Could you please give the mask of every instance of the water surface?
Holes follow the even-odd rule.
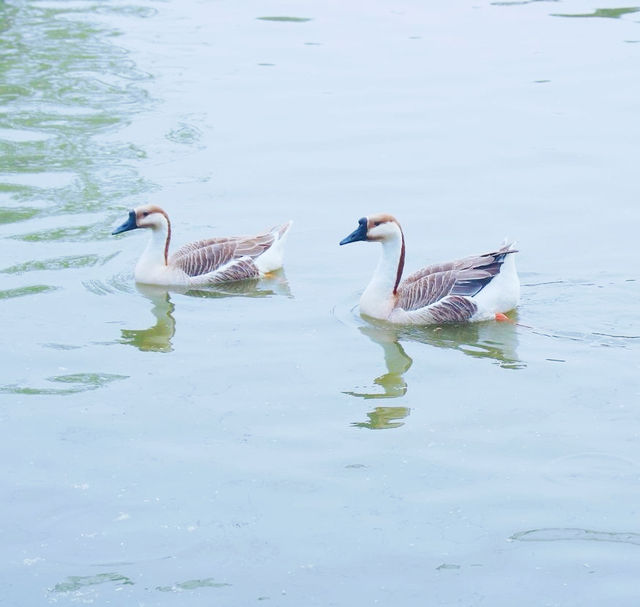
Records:
[[[0,582],[6,604],[246,605],[263,600],[275,605],[636,605],[638,566],[640,338],[637,162],[640,37],[637,7],[566,2],[346,3],[121,2],[11,0],[0,5],[0,296],[3,360],[0,376],[2,526]],[[393,212],[406,231],[408,272],[432,261],[493,249],[506,235],[518,241],[523,302],[510,323],[401,329],[369,323],[358,315],[357,302],[378,256],[375,245],[337,246],[362,215]],[[208,235],[249,233],[293,218],[285,268],[271,278],[207,291],[168,290],[134,285],[133,268],[147,235],[110,236],[132,206],[145,202],[161,205],[172,218],[175,246]]]

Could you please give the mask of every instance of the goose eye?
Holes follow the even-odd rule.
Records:
[[[149,213],[148,211],[144,211],[142,215],[144,216],[142,217],[146,217],[150,214]]]
[[[381,221],[377,221],[375,222],[374,223],[374,227],[377,227],[381,225],[382,223]]]

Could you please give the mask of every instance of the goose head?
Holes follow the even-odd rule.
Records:
[[[398,239],[402,240],[402,231],[399,224],[395,218],[388,214],[377,214],[366,217],[362,217],[358,222],[358,228],[338,243],[342,245],[358,241],[379,242],[386,242]]]
[[[165,211],[159,207],[154,205],[148,204],[131,209],[127,220],[113,231],[112,236],[120,233],[140,228],[149,228],[153,230],[167,229],[169,225],[169,220]]]

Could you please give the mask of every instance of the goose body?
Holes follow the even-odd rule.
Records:
[[[292,221],[255,236],[219,237],[202,240],[185,245],[169,256],[171,225],[167,213],[156,205],[144,205],[131,210],[127,221],[113,231],[113,235],[134,229],[145,228],[150,230],[151,237],[135,268],[135,279],[138,283],[171,286],[205,287],[227,282],[257,278],[282,267],[284,243]]]
[[[504,313],[516,307],[519,301],[520,285],[513,255],[516,251],[511,244],[506,243],[495,251],[450,262],[434,264],[421,269],[401,281],[405,257],[405,244],[403,232],[397,220],[390,215],[382,214],[361,218],[357,229],[339,243],[343,245],[361,240],[382,243],[382,253],[374,274],[360,299],[360,312],[364,315],[396,324],[423,325],[462,322],[471,322],[502,318]]]

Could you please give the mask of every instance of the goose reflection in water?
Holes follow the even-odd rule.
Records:
[[[174,316],[175,305],[171,300],[171,293],[195,297],[208,298],[241,297],[267,297],[273,295],[283,295],[291,298],[290,288],[283,271],[278,271],[262,279],[239,281],[225,284],[217,288],[206,289],[170,288],[136,283],[136,289],[153,304],[151,311],[156,320],[154,325],[145,329],[122,329],[120,343],[130,345],[146,352],[160,352],[167,353],[173,351],[172,340],[176,331],[176,322]]]
[[[131,345],[142,351],[161,352],[171,352],[173,349],[171,341],[175,333],[175,321],[173,314],[175,307],[166,288],[137,284],[136,287],[141,294],[152,302],[153,306],[151,311],[156,319],[156,324],[146,329],[122,329],[120,343]]]
[[[527,365],[518,359],[517,349],[518,343],[517,312],[513,311],[510,315],[510,322],[498,322],[490,321],[478,323],[451,324],[434,327],[406,327],[398,331],[398,339],[405,341],[414,341],[438,347],[456,350],[471,357],[491,360],[502,368],[509,369],[520,369]]]
[[[395,398],[403,396],[407,393],[407,384],[403,375],[411,366],[413,362],[398,341],[398,331],[392,327],[360,326],[359,330],[383,348],[385,365],[388,373],[381,375],[373,380],[375,385],[382,388],[382,393],[377,389],[373,392],[368,391],[364,392],[352,391],[344,392],[350,395],[366,399]]]
[[[388,372],[374,379],[374,384],[383,390],[367,391],[347,391],[345,394],[366,399],[397,398],[405,395],[407,391],[407,384],[404,378],[404,374],[411,366],[413,361],[406,353],[398,341],[397,329],[389,327],[362,326],[358,329],[383,348],[385,364]],[[368,422],[354,422],[352,426],[372,429],[388,429],[402,426],[405,422],[395,421],[407,417],[411,411],[408,407],[395,406],[397,407],[375,407],[373,411],[367,413]]]
[[[414,341],[442,348],[454,349],[475,358],[483,358],[492,360],[502,368],[511,369],[521,369],[526,365],[517,358],[517,330],[514,323],[485,322],[487,323],[462,324],[422,327],[393,327],[387,324],[375,323],[358,327],[361,332],[382,347],[387,372],[375,378],[372,386],[360,390],[346,391],[345,394],[365,399],[385,399],[402,397],[407,393],[408,385],[403,375],[412,367],[413,360],[405,351],[400,342]],[[408,416],[410,412],[409,407],[377,407],[367,414],[368,422],[354,422],[353,426],[374,429],[396,428],[405,423],[397,421]]]
[[[404,425],[404,422],[396,421],[404,418],[408,416],[410,412],[409,407],[377,407],[372,411],[367,414],[368,422],[353,422],[351,426],[372,429],[387,429],[396,428]]]

